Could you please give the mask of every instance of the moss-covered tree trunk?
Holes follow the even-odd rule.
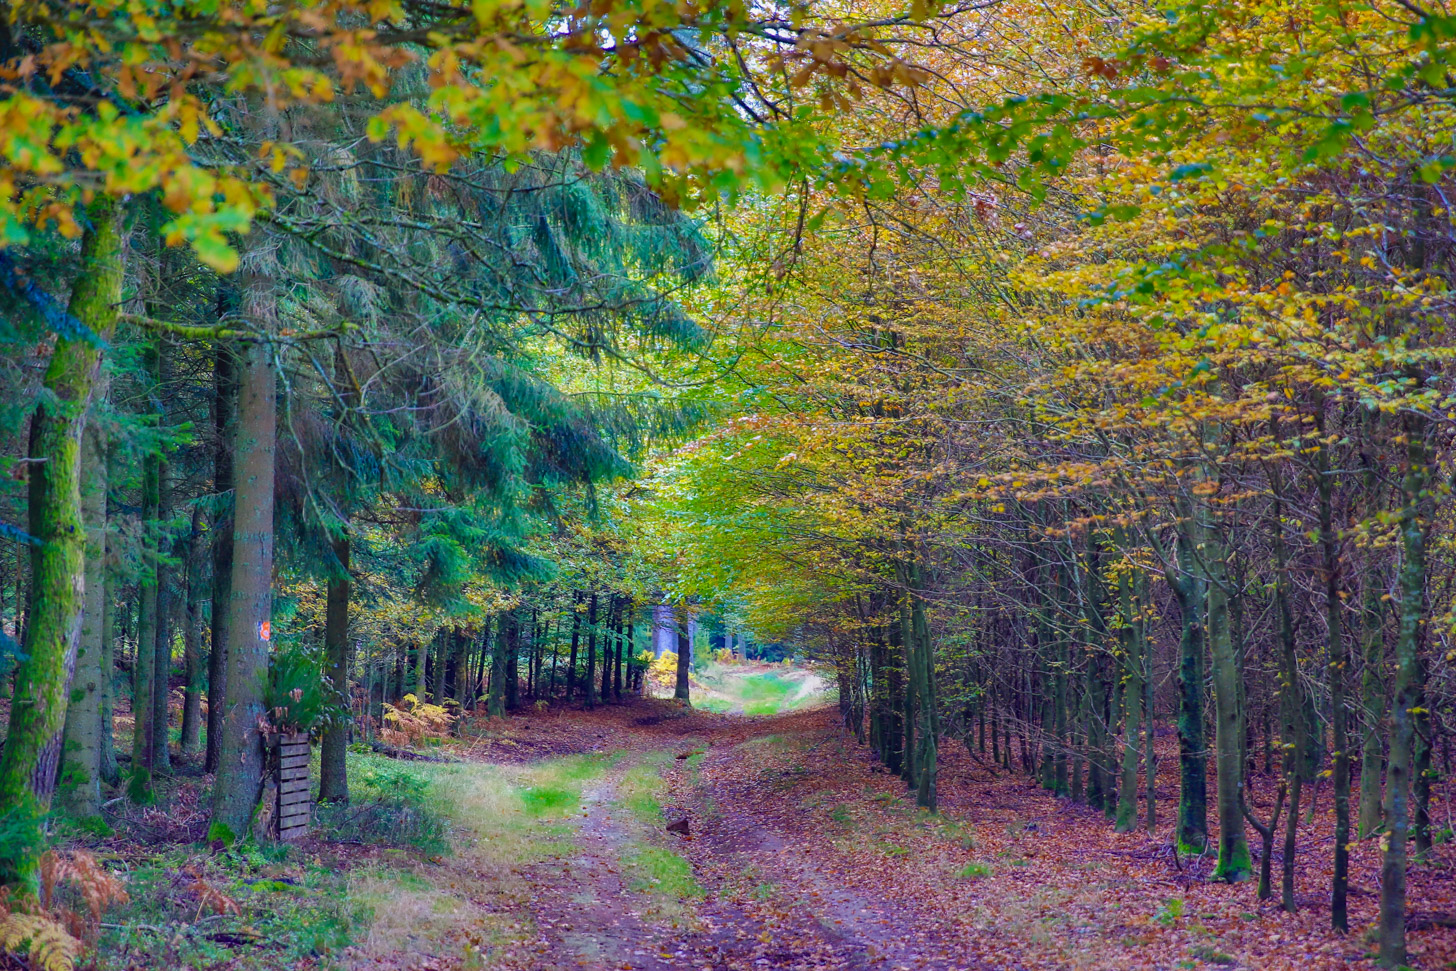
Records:
[[[239,368],[239,407],[236,427],[233,565],[228,620],[227,694],[213,804],[213,838],[233,839],[247,834],[259,794],[263,769],[263,751],[257,725],[264,716],[263,695],[271,637],[271,588],[274,546],[273,526],[277,375],[272,346],[262,339],[246,345]],[[272,320],[273,276],[257,266],[246,291],[244,312],[254,323]]]
[[[1146,634],[1144,607],[1148,602],[1148,581],[1145,574],[1140,574],[1138,585],[1139,594],[1138,605],[1139,614],[1137,635],[1144,659],[1143,675],[1144,697],[1144,719],[1146,727],[1143,734],[1144,752],[1144,776],[1145,798],[1144,824],[1147,832],[1154,832],[1157,824],[1156,797],[1157,765],[1155,747],[1156,703],[1156,672],[1154,666],[1154,653]]]
[[[902,702],[901,723],[903,738],[901,744],[903,756],[900,768],[902,779],[909,788],[916,788],[917,760],[919,753],[916,743],[918,697],[917,693],[918,677],[915,660],[915,641],[909,607],[902,597],[898,610],[900,650],[896,656],[902,675]],[[904,587],[903,577],[900,586]]]
[[[85,589],[86,536],[81,509],[81,441],[100,362],[98,342],[82,334],[59,334],[43,379],[46,393],[33,414],[30,503],[32,530],[40,542],[31,553],[33,595],[24,644],[25,659],[17,668],[8,729],[0,762],[0,818],[30,820],[50,806],[59,769],[67,707],[81,636]],[[88,227],[82,242],[82,271],[73,288],[68,312],[104,341],[114,330],[123,277],[120,211],[114,200],[102,195],[87,208]],[[33,844],[6,865],[4,879],[25,886],[31,885],[38,847]]]
[[[336,564],[327,581],[325,623],[325,674],[343,698],[348,698],[350,666],[348,633],[351,590],[350,573],[350,538],[345,531],[333,539],[332,546]],[[347,802],[349,798],[345,757],[348,742],[349,726],[347,719],[327,727],[322,738],[320,760],[320,782],[319,797],[321,801]]]
[[[65,725],[63,773],[68,783],[64,793],[66,811],[73,817],[85,819],[99,814],[103,731],[110,733],[109,721],[103,726],[102,707],[104,684],[110,673],[106,666],[105,629],[107,502],[107,442],[94,417],[88,417],[82,438],[81,469],[81,511],[86,530],[84,593],[81,639]],[[103,371],[97,380],[96,399],[104,399],[106,380]]]

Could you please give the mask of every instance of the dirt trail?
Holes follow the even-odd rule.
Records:
[[[755,748],[779,731],[801,727],[803,720],[667,714],[640,717],[608,741],[628,749],[628,756],[583,791],[585,813],[573,819],[575,851],[565,859],[534,866],[526,876],[534,889],[528,906],[537,937],[532,967],[752,971],[774,968],[832,971],[870,969],[948,969],[973,967],[953,960],[932,943],[929,926],[914,912],[846,888],[836,874],[820,866],[796,831],[775,814],[765,814]],[[679,917],[664,917],[624,873],[624,855],[640,849],[644,834],[619,804],[618,781],[647,753],[684,748],[689,742],[706,751],[694,759],[672,759],[664,771],[667,793],[666,819],[689,818],[692,833],[688,838],[667,834],[659,822],[647,839],[688,859],[705,895]]]
[[[1255,899],[1251,888],[1207,881],[1208,860],[1175,860],[1167,850],[1166,832],[1116,834],[1101,814],[1048,795],[1021,775],[1001,771],[956,745],[942,749],[941,814],[933,817],[914,806],[902,782],[884,772],[824,709],[763,718],[708,715],[645,701],[639,709],[586,714],[592,751],[626,750],[628,756],[589,791],[587,813],[573,822],[576,852],[567,860],[535,869],[529,918],[540,933],[536,968],[693,969],[700,971],[858,971],[1071,969],[1085,971],[1224,967],[1281,971],[1369,967],[1368,947],[1361,934],[1331,935],[1322,890],[1323,833],[1307,826],[1302,845],[1301,911],[1291,916]],[[1411,878],[1420,903],[1411,939],[1424,967],[1442,967],[1456,958],[1456,929],[1444,926],[1455,854],[1444,848]],[[645,841],[686,858],[702,891],[666,920],[635,881],[622,877],[622,852]],[[665,818],[648,825],[621,807],[615,787],[629,767],[666,752],[689,757],[666,759],[660,793]],[[1360,887],[1371,887],[1378,857],[1373,846],[1360,845],[1353,872]],[[1373,918],[1375,897],[1364,892],[1351,899],[1353,924],[1362,930]],[[690,838],[663,833],[663,822],[686,816]]]

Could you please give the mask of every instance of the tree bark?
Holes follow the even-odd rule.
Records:
[[[1177,827],[1178,850],[1185,853],[1203,853],[1208,842],[1203,696],[1204,662],[1204,635],[1203,612],[1205,601],[1204,583],[1194,572],[1192,550],[1186,527],[1178,531],[1178,574],[1173,585],[1182,618],[1180,644],[1178,735],[1180,762],[1180,790]]]
[[[82,627],[75,672],[65,724],[63,774],[66,779],[65,808],[71,816],[84,819],[99,814],[101,801],[100,782],[102,775],[102,735],[111,731],[111,725],[102,721],[104,688],[109,671],[106,667],[105,630],[107,503],[107,446],[94,418],[87,419],[82,439],[80,496],[82,520],[86,530]],[[106,382],[103,371],[96,383],[96,400],[105,399]]]
[[[1215,522],[1199,527],[1200,557],[1204,573],[1207,602],[1207,631],[1212,667],[1215,707],[1217,800],[1219,819],[1218,859],[1212,878],[1229,882],[1241,882],[1251,877],[1252,865],[1245,835],[1241,790],[1244,764],[1240,754],[1243,736],[1243,726],[1238,700],[1238,666],[1230,635],[1226,552],[1219,525]]]
[[[185,548],[186,592],[184,631],[184,698],[181,727],[180,750],[184,756],[195,756],[201,745],[201,696],[203,687],[200,636],[202,597],[201,542],[201,508],[194,507]]]
[[[674,699],[690,705],[690,671],[692,648],[688,631],[688,611],[684,605],[677,629],[678,647]]]
[[[506,709],[506,694],[505,685],[508,668],[507,658],[510,647],[510,628],[512,624],[512,614],[508,611],[500,614],[491,662],[491,669],[488,699],[488,714],[492,717],[503,717]]]
[[[928,621],[920,592],[923,588],[922,568],[917,560],[910,565],[909,574],[912,596],[910,612],[912,633],[916,644],[919,708],[920,719],[917,758],[917,804],[933,813],[937,811],[938,745],[939,726],[934,673],[933,652]]]
[[[579,608],[581,600],[581,593],[573,590],[571,607],[572,621],[569,658],[566,675],[566,686],[565,697],[569,703],[575,690],[581,620],[581,612]]]
[[[331,540],[336,564],[327,581],[325,628],[325,674],[340,698],[348,699],[350,666],[348,631],[351,589],[350,574],[350,540],[347,523],[341,525],[342,532]],[[346,803],[349,799],[345,754],[348,742],[349,725],[347,717],[329,726],[323,734],[321,742],[320,787],[319,800]]]
[[[134,729],[128,795],[136,803],[152,800],[152,775],[155,769],[155,746],[156,640],[159,621],[159,594],[162,572],[156,554],[160,549],[159,545],[152,547],[152,556],[146,557],[149,531],[143,530],[144,560],[142,578],[138,581],[138,601],[132,703]],[[156,524],[159,520],[161,461],[159,455],[149,454],[143,458],[142,523]],[[148,349],[148,371],[153,369],[155,363],[153,351]]]
[[[1133,581],[1125,565],[1118,573],[1118,590],[1121,625],[1119,629],[1121,651],[1123,714],[1123,748],[1117,798],[1115,828],[1117,832],[1130,832],[1138,826],[1138,782],[1139,734],[1142,717],[1142,660],[1138,616],[1134,614],[1132,590]]]
[[[44,376],[45,396],[35,409],[29,502],[33,534],[41,543],[31,549],[32,606],[24,641],[25,659],[16,670],[8,730],[0,760],[0,818],[32,819],[50,808],[60,761],[65,719],[81,636],[85,589],[85,533],[81,510],[80,465],[81,440],[100,362],[99,344],[75,334],[59,335]],[[123,277],[120,209],[112,198],[99,195],[86,211],[90,224],[82,241],[82,273],[73,288],[68,311],[103,341],[113,332]],[[17,884],[30,887],[40,846],[26,846],[13,872]]]
[[[271,588],[274,546],[273,521],[276,432],[276,371],[271,344],[261,341],[248,345],[242,356],[239,379],[239,411],[236,430],[233,565],[228,617],[227,698],[213,804],[212,837],[230,841],[246,834],[259,796],[263,767],[263,752],[257,727],[264,716],[262,691],[267,672],[271,633]],[[253,320],[272,320],[272,274],[258,272],[248,283],[245,310]]]
[[[215,346],[214,373],[213,427],[215,436],[213,470],[213,488],[219,507],[210,524],[212,565],[211,642],[208,663],[208,703],[205,772],[216,773],[220,760],[223,717],[227,698],[226,683],[229,637],[228,625],[233,563],[233,454],[237,397],[236,354],[232,344],[220,342]]]
[[[152,767],[154,773],[171,773],[170,748],[170,679],[172,665],[173,625],[176,615],[175,571],[171,564],[163,562],[162,555],[175,560],[176,543],[158,538],[156,628],[155,632],[152,703]],[[172,479],[170,463],[160,459],[157,467],[158,485],[157,522],[170,519],[172,508]],[[155,388],[160,390],[167,360],[161,350],[165,344],[159,341]],[[158,421],[162,420],[162,403],[158,400]]]
[[[1350,786],[1349,743],[1346,706],[1347,658],[1340,600],[1340,566],[1338,541],[1334,526],[1332,500],[1334,482],[1324,424],[1325,405],[1321,399],[1315,425],[1321,436],[1316,474],[1319,529],[1324,585],[1332,717],[1332,779],[1335,816],[1332,884],[1331,889],[1331,924],[1334,931],[1348,931],[1348,864],[1350,833]]]
[[[1425,608],[1426,563],[1426,523],[1423,513],[1430,476],[1425,438],[1427,425],[1423,416],[1408,414],[1404,421],[1407,441],[1407,466],[1402,484],[1403,501],[1400,518],[1403,559],[1399,579],[1400,600],[1399,626],[1395,648],[1396,674],[1389,712],[1390,747],[1385,796],[1386,847],[1382,863],[1379,920],[1380,966],[1393,969],[1407,964],[1405,913],[1408,827],[1410,822],[1409,798],[1416,724],[1412,712],[1420,696],[1418,648]]]
[[[120,776],[115,748],[114,727],[114,692],[116,667],[114,622],[115,612],[115,572],[111,567],[111,552],[109,541],[105,551],[106,567],[103,571],[103,593],[101,621],[102,668],[100,710],[100,771],[102,779],[110,785],[118,784]]]

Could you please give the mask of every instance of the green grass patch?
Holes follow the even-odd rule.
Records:
[[[972,862],[963,867],[958,873],[958,876],[963,879],[979,879],[988,877],[992,874],[992,869],[988,864],[982,863]]]
[[[649,825],[658,825],[662,820],[662,808],[656,794],[661,786],[661,776],[656,764],[636,765],[624,773],[618,786],[618,797],[621,804],[638,819]]]
[[[705,891],[693,876],[691,865],[685,858],[668,849],[652,846],[644,846],[627,855],[623,861],[629,872],[629,886],[633,891],[660,895],[679,901],[701,901],[705,896]]]
[[[521,789],[521,798],[527,813],[533,816],[540,816],[550,814],[560,815],[578,803],[580,794],[563,788],[550,786],[540,786]]]

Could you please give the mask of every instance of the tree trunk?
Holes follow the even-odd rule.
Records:
[[[598,609],[598,595],[594,590],[590,596],[587,621],[587,637],[585,678],[583,694],[586,707],[593,707],[597,700],[596,691],[596,656]],[[682,667],[681,661],[679,665],[681,671]]]
[[[1332,779],[1335,816],[1332,884],[1331,889],[1331,924],[1334,931],[1348,931],[1348,846],[1350,839],[1350,775],[1346,703],[1347,659],[1340,600],[1339,547],[1334,527],[1331,495],[1334,485],[1328,446],[1325,442],[1324,404],[1321,400],[1316,419],[1321,441],[1318,456],[1317,485],[1319,529],[1323,571],[1330,679],[1332,734]]]
[[[134,728],[128,793],[133,802],[149,802],[152,798],[152,774],[155,768],[155,746],[156,640],[159,621],[161,570],[155,555],[147,556],[148,532],[144,530],[142,543],[144,559],[150,559],[151,563],[144,563],[142,576],[138,583],[138,605],[134,662],[132,708]],[[160,482],[161,460],[157,454],[149,454],[143,458],[142,522],[154,524],[160,520]],[[154,363],[154,353],[149,349],[147,353],[149,371]]]
[[[1155,744],[1156,738],[1155,685],[1154,652],[1148,642],[1140,613],[1138,634],[1145,659],[1143,682],[1144,688],[1144,713],[1146,726],[1144,737],[1145,828],[1150,834],[1156,830],[1156,765]],[[1141,593],[1139,605],[1146,603],[1148,589],[1146,577],[1140,576],[1139,588]]]
[[[519,662],[522,625],[518,607],[511,615],[510,635],[506,660],[505,693],[505,706],[508,711],[516,711],[519,707]]]
[[[1380,829],[1383,822],[1381,783],[1384,769],[1383,735],[1385,699],[1382,673],[1385,657],[1385,620],[1383,571],[1375,564],[1366,569],[1362,583],[1361,644],[1363,668],[1361,686],[1361,703],[1363,715],[1363,736],[1361,753],[1358,834],[1362,839]],[[1374,489],[1373,475],[1367,478],[1367,491]]]
[[[933,647],[923,601],[919,592],[923,588],[921,567],[918,561],[911,564],[909,578],[913,592],[911,604],[911,627],[916,645],[918,683],[916,692],[920,700],[919,748],[917,754],[917,804],[933,813],[937,811],[938,743],[939,727],[934,674]]]
[[[159,555],[157,567],[157,605],[154,649],[156,653],[153,669],[152,766],[154,773],[170,773],[170,679],[172,664],[172,636],[177,604],[174,569],[168,564],[162,563]],[[172,508],[172,480],[170,462],[160,461],[158,467],[158,488],[157,521],[170,519]],[[177,552],[175,541],[159,539],[158,548],[159,554],[164,551],[174,559]],[[159,349],[156,386],[159,390],[166,365],[165,357]],[[158,406],[159,421],[162,414],[160,400]]]
[[[1283,540],[1282,483],[1277,468],[1271,468],[1269,473],[1272,493],[1271,516],[1271,531],[1274,562],[1274,592],[1278,631],[1279,659],[1279,691],[1282,727],[1283,768],[1288,792],[1288,811],[1282,864],[1281,905],[1288,913],[1295,910],[1294,880],[1300,805],[1303,784],[1311,776],[1305,761],[1310,746],[1308,735],[1315,727],[1307,717],[1307,704],[1300,679],[1289,575],[1288,554]],[[1272,436],[1277,443],[1280,439],[1278,423],[1271,421]]]
[[[95,420],[87,420],[82,439],[80,498],[82,521],[86,529],[82,628],[70,701],[66,715],[63,751],[64,775],[68,781],[64,796],[67,813],[81,819],[96,816],[100,810],[100,781],[102,774],[102,735],[111,731],[110,723],[102,724],[102,703],[105,683],[110,671],[105,667],[104,622],[106,590],[107,479],[106,444]],[[104,400],[106,380],[103,376],[97,380],[96,397]]]
[[[1398,633],[1395,648],[1396,674],[1389,712],[1390,748],[1385,797],[1386,847],[1382,864],[1379,926],[1380,966],[1394,969],[1407,964],[1405,924],[1408,825],[1410,821],[1409,798],[1416,724],[1412,710],[1417,706],[1421,691],[1418,652],[1425,607],[1426,563],[1426,523],[1423,509],[1430,476],[1425,438],[1427,425],[1422,415],[1406,415],[1407,467],[1402,485],[1403,501],[1400,519],[1403,558],[1399,580],[1400,596]]]
[[[490,717],[503,717],[505,713],[506,701],[505,685],[507,676],[510,635],[509,629],[512,624],[512,614],[508,611],[501,614],[497,626],[497,633],[492,654],[490,681],[488,692],[488,713]]]
[[[332,538],[332,549],[336,562],[327,580],[325,628],[325,674],[340,698],[348,700],[350,665],[348,632],[351,589],[350,574],[350,539],[345,522],[339,534]],[[346,803],[349,799],[345,756],[349,734],[349,723],[347,718],[328,727],[321,740],[319,800]]]
[[[1238,666],[1230,635],[1226,551],[1217,522],[1199,528],[1202,565],[1205,571],[1207,604],[1207,631],[1212,667],[1215,707],[1217,800],[1219,820],[1218,859],[1212,878],[1229,882],[1241,882],[1251,877],[1252,865],[1245,835],[1241,795],[1243,764],[1240,752],[1243,738],[1243,726],[1238,700]]]
[[[567,702],[571,701],[575,689],[581,619],[581,612],[579,608],[581,600],[581,593],[573,590],[571,607],[572,615],[572,622],[569,659],[566,675],[566,686],[565,697]]]
[[[263,769],[263,751],[257,727],[264,714],[262,692],[267,673],[271,633],[271,587],[274,545],[273,522],[276,421],[276,371],[271,344],[260,341],[248,345],[242,357],[239,379],[239,409],[236,432],[233,567],[228,618],[227,696],[218,769],[214,788],[212,837],[229,841],[246,835],[259,794]],[[273,274],[259,271],[249,282],[245,310],[251,320],[272,320]]]
[[[611,678],[616,640],[616,627],[618,611],[618,598],[614,595],[610,595],[608,601],[606,631],[603,641],[603,658],[600,691],[600,696],[604,702],[611,700]]]
[[[1178,575],[1173,584],[1181,615],[1178,728],[1180,764],[1180,791],[1177,828],[1177,847],[1183,853],[1201,853],[1207,848],[1208,838],[1206,807],[1206,762],[1203,703],[1204,638],[1203,611],[1205,603],[1204,583],[1193,571],[1193,552],[1185,527],[1178,532]]]
[[[915,642],[909,608],[902,600],[897,611],[901,650],[896,657],[903,673],[902,721],[901,725],[903,734],[901,749],[903,756],[901,764],[901,777],[908,788],[916,788],[917,759],[919,751],[916,745],[918,672],[914,660]]]
[[[690,705],[690,681],[689,677],[692,649],[688,631],[688,612],[685,605],[677,629],[678,647],[674,699]]]
[[[110,564],[111,551],[109,543],[105,552],[108,567],[102,571],[104,585],[101,618],[102,669],[100,709],[100,771],[102,779],[110,785],[118,784],[120,774],[115,749],[114,726],[114,692],[116,667],[114,626],[115,606],[115,573]]]
[[[33,534],[41,543],[31,549],[32,606],[24,641],[25,658],[16,670],[8,730],[0,760],[0,816],[28,824],[50,807],[60,761],[65,719],[81,636],[85,589],[85,533],[81,510],[80,467],[81,439],[101,357],[97,344],[79,335],[58,335],[44,378],[45,395],[35,409],[29,501]],[[82,273],[73,288],[68,311],[104,341],[114,328],[123,278],[120,209],[110,197],[100,196],[87,208],[90,225],[82,241]],[[23,848],[12,875],[20,886],[31,887],[40,846],[32,845]]]
[[[201,508],[194,506],[189,534],[186,544],[186,601],[184,631],[184,675],[185,681],[180,744],[183,756],[193,756],[199,751],[201,740],[201,710],[202,674],[200,642],[200,619],[202,599],[201,552]]]
[[[469,665],[471,652],[469,649],[471,641],[464,630],[457,630],[453,644],[452,685],[452,696],[464,711],[469,693]]]
[[[1125,566],[1118,574],[1118,589],[1121,624],[1119,631],[1122,653],[1123,745],[1115,824],[1116,831],[1125,833],[1135,829],[1138,821],[1138,784],[1139,734],[1142,715],[1142,662],[1138,618],[1134,613],[1132,591],[1132,577]]]
[[[228,623],[233,563],[233,446],[237,396],[236,359],[233,345],[220,342],[215,346],[213,420],[214,433],[213,490],[218,497],[219,509],[210,523],[212,566],[211,639],[208,663],[208,703],[205,772],[216,773],[219,764],[226,697],[226,680],[229,639]]]

